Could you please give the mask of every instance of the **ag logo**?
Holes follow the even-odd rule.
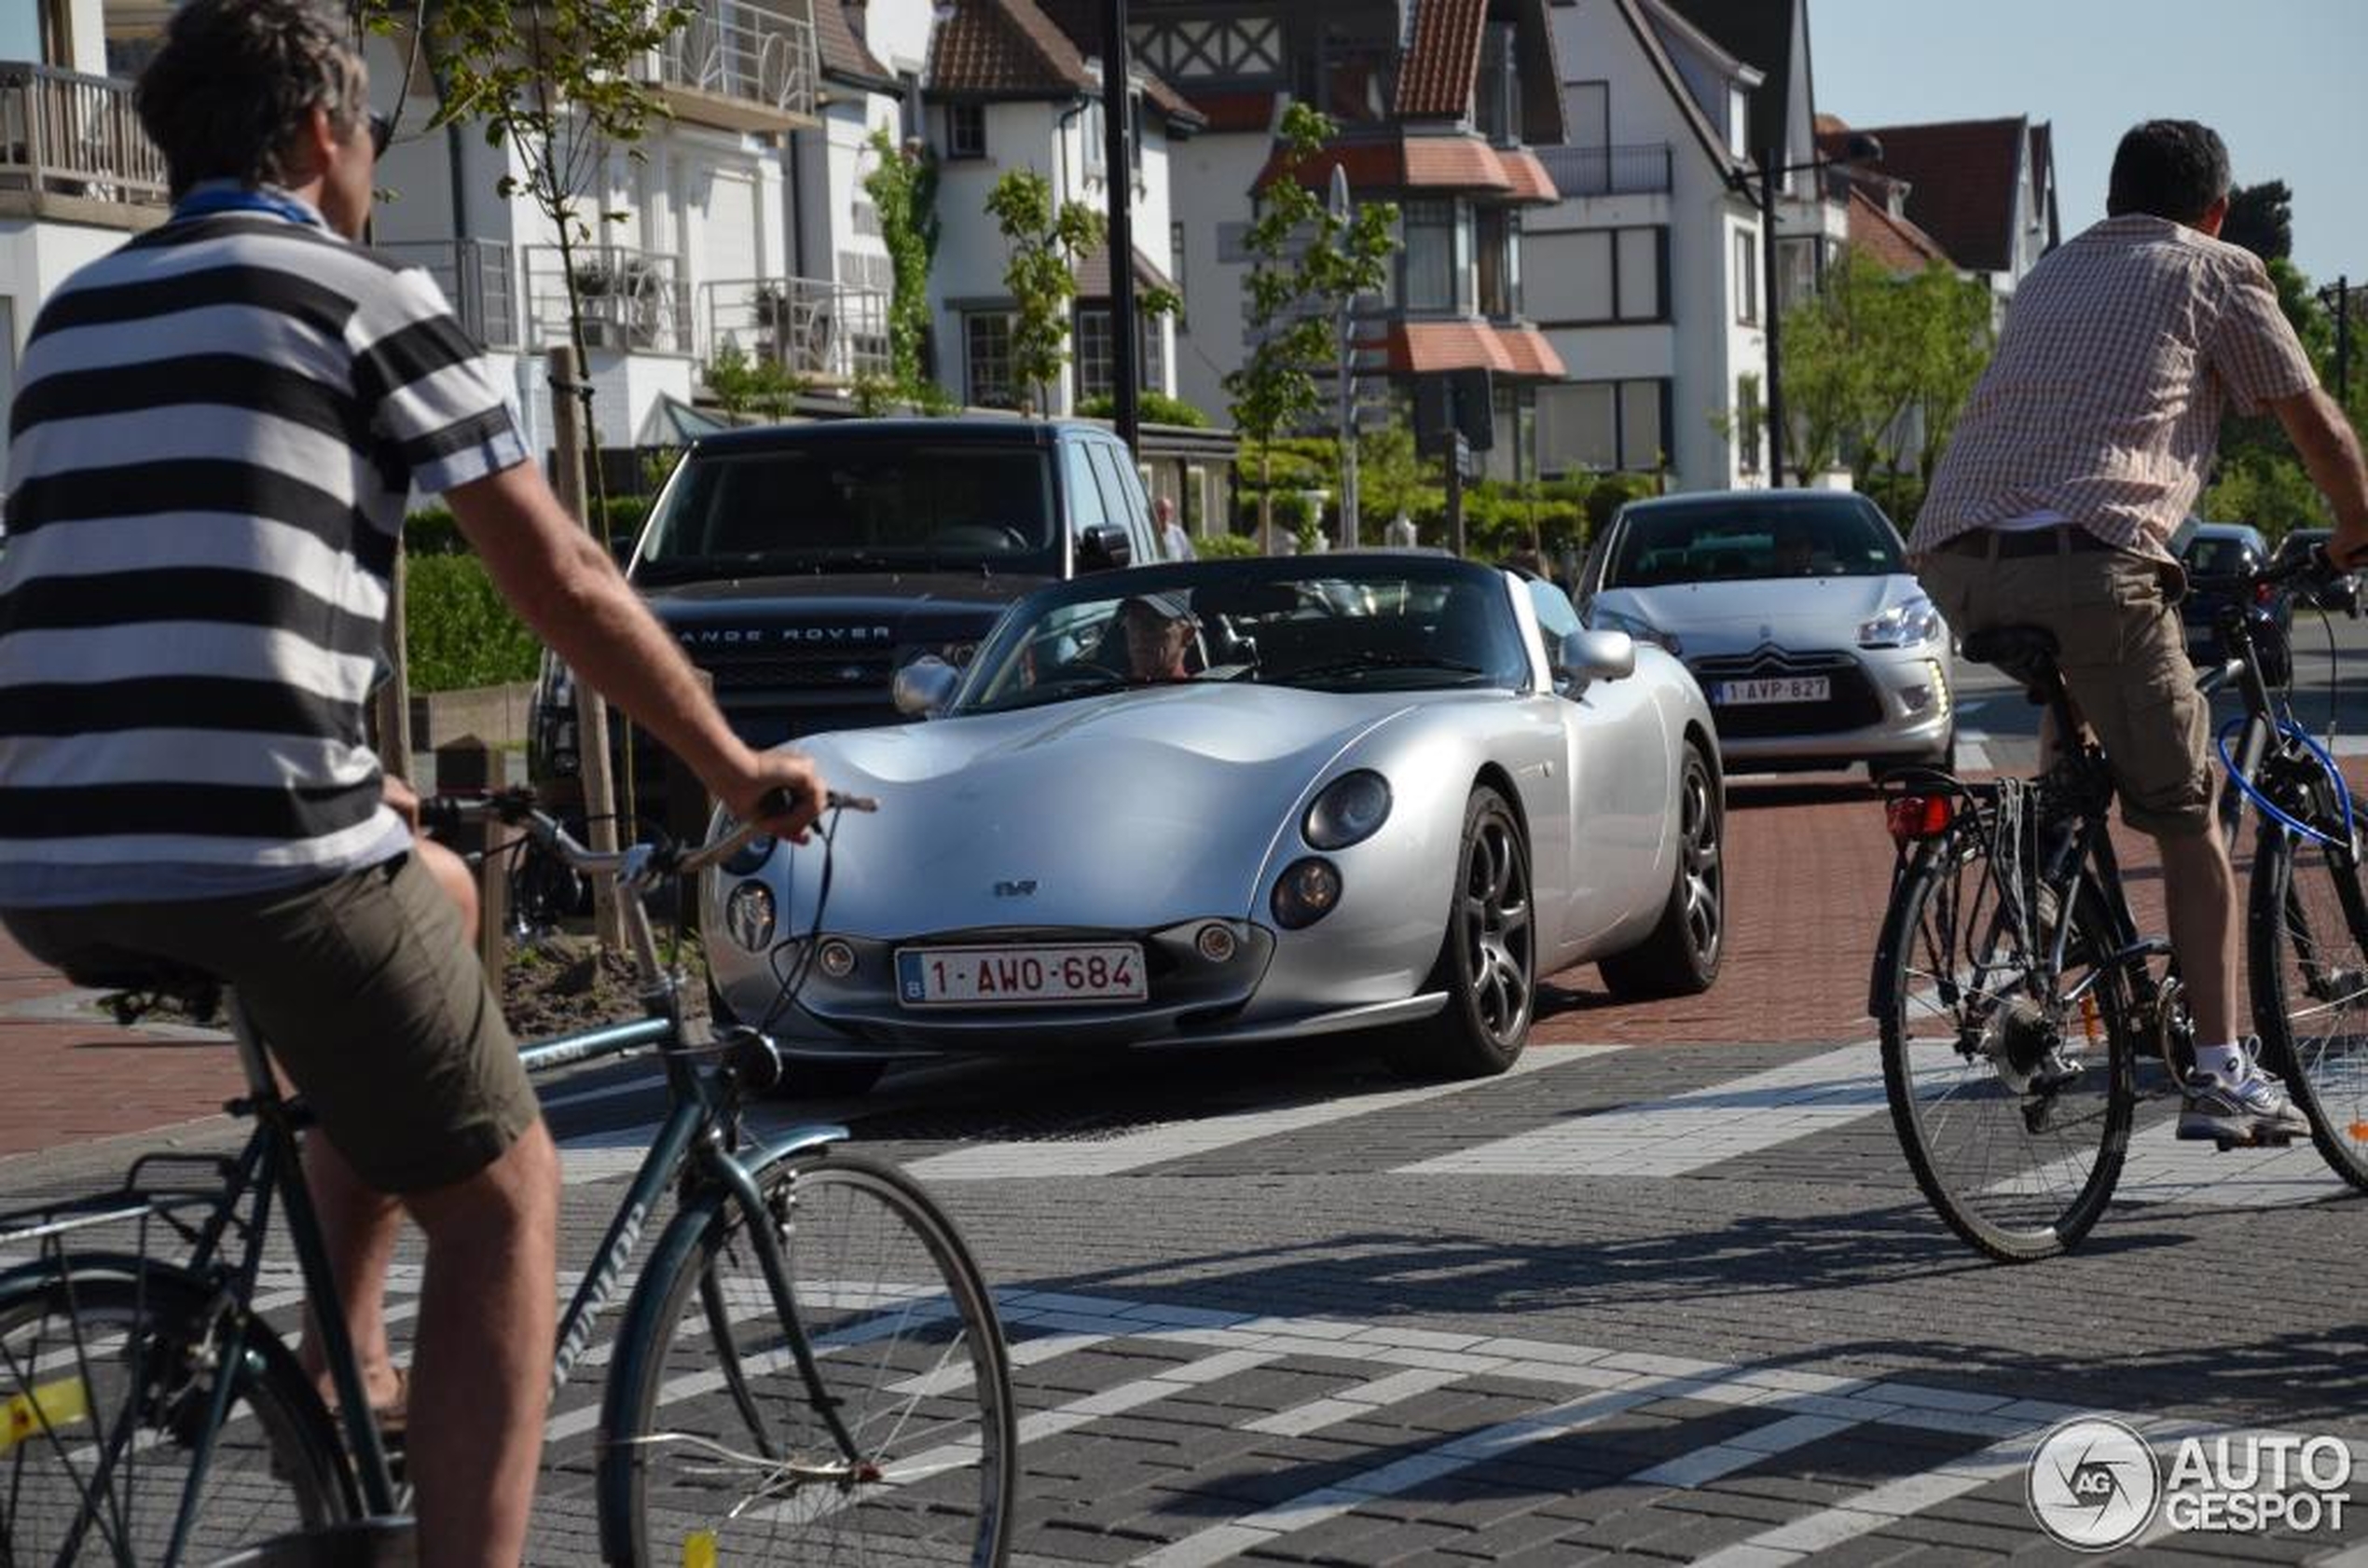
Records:
[[[2068,1421],[2048,1432],[2032,1453],[2027,1476],[2027,1501],[2034,1519],[2054,1541],[2081,1551],[2103,1551],[2124,1545],[2139,1534],[2154,1519],[2161,1489],[2159,1471],[2152,1451],[2132,1428],[2117,1421],[2092,1416]]]

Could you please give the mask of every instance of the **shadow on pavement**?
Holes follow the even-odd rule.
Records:
[[[1861,779],[1789,780],[1764,778],[1729,779],[1725,795],[1730,810],[1852,803],[1870,804],[1881,798],[1872,785]]]

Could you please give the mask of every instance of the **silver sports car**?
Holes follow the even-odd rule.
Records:
[[[1284,1041],[1342,1031],[1371,1031],[1391,1063],[1411,1075],[1469,1076],[1504,1071],[1526,1043],[1539,976],[1587,960],[1623,996],[1700,992],[1721,962],[1723,788],[1711,712],[1677,661],[1622,634],[1584,631],[1563,591],[1537,579],[1430,554],[1376,552],[1178,564],[1096,575],[1047,587],[1011,606],[962,671],[924,658],[899,676],[899,704],[930,722],[805,738],[834,789],[876,796],[878,814],[840,818],[831,848],[758,842],[703,885],[703,928],[719,1016],[761,1027],[783,1045],[794,1091],[860,1091],[892,1061],[963,1052]]]

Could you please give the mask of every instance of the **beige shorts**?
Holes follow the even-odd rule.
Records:
[[[2106,750],[2121,801],[2124,821],[2154,835],[2186,835],[2210,831],[2218,779],[2209,756],[2209,708],[2196,684],[2176,604],[2185,584],[2176,567],[2122,550],[2089,550],[1997,558],[1947,546],[1922,556],[1917,570],[1926,590],[1960,637],[2000,625],[2035,626],[2054,632],[2059,645],[2058,665],[2075,706]]]
[[[36,958],[71,975],[119,974],[157,959],[214,974],[238,992],[280,1065],[310,1104],[322,1130],[365,1182],[392,1194],[432,1190],[469,1177],[497,1159],[539,1119],[539,1107],[498,1005],[453,906],[413,856],[304,887],[231,899],[9,910],[1,915],[13,936]]]

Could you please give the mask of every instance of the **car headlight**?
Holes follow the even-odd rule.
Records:
[[[1913,647],[1939,637],[1944,621],[1930,598],[1916,597],[1889,607],[1858,628],[1858,644],[1865,648]]]
[[[1375,771],[1361,769],[1344,774],[1325,788],[1307,809],[1302,825],[1303,836],[1312,846],[1326,850],[1336,850],[1359,843],[1376,832],[1389,817],[1393,797],[1386,780]]]
[[[1342,886],[1338,870],[1321,859],[1306,858],[1288,866],[1276,882],[1270,901],[1278,923],[1287,929],[1300,929],[1315,923],[1338,904]]]
[[[1664,631],[1640,617],[1599,606],[1591,611],[1590,619],[1592,629],[1624,632],[1636,640],[1656,645],[1675,655],[1681,653],[1681,640],[1674,633]]]

